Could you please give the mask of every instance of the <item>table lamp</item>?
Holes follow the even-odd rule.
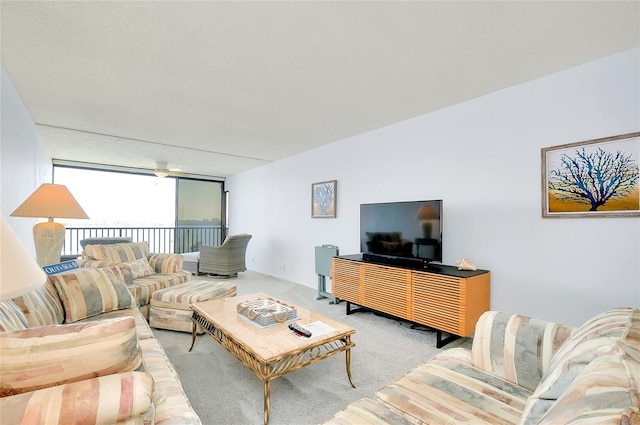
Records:
[[[52,264],[59,262],[65,237],[65,228],[63,224],[53,222],[53,218],[85,219],[89,218],[65,185],[44,183],[24,201],[10,216],[25,217],[48,218],[48,222],[37,223],[33,229],[37,263],[41,266]]]
[[[37,264],[3,217],[1,217],[0,238],[0,300],[6,300],[19,296],[36,289],[43,285],[46,280],[46,276],[42,269]]]

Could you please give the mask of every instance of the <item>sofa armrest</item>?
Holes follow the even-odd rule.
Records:
[[[536,388],[553,355],[558,348],[573,332],[574,328],[564,325],[520,315],[494,311],[484,313],[477,322],[472,347],[472,364],[480,369],[498,376],[532,391]]]
[[[3,423],[12,424],[28,423],[33,424],[81,424],[90,423],[98,425],[123,423],[133,418],[145,418],[140,423],[153,423],[155,412],[153,401],[154,384],[151,375],[141,372],[125,372],[42,389],[31,392],[0,398],[0,409]]]
[[[151,266],[156,273],[174,273],[182,271],[183,267],[183,258],[181,254],[177,254],[150,253],[148,256],[148,260]]]

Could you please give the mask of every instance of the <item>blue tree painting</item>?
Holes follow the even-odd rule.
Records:
[[[557,209],[572,210],[571,205],[582,205],[585,210],[596,211],[614,200],[618,203],[615,207],[622,210],[638,210],[637,192],[638,188],[639,173],[638,164],[631,153],[626,153],[620,150],[610,151],[600,148],[590,151],[583,148],[575,150],[572,154],[562,154],[560,158],[560,165],[550,171],[548,183],[551,204],[557,206],[564,205]]]
[[[336,180],[326,182],[316,183],[312,185],[312,217],[321,217],[332,218],[336,216]]]

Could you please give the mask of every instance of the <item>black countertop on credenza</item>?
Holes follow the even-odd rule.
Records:
[[[334,258],[336,258],[365,263],[374,264],[391,267],[419,271],[427,272],[446,275],[462,278],[468,278],[484,274],[490,272],[487,270],[481,270],[479,269],[475,271],[460,270],[455,266],[451,266],[447,265],[430,263],[426,268],[419,268],[390,264],[386,264],[383,262],[376,262],[362,259],[362,254],[353,254],[351,255],[341,255]]]

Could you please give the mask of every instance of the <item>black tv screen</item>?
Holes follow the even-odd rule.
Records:
[[[442,200],[428,200],[420,201],[360,204],[360,230],[361,252],[366,253],[409,258],[416,258],[429,262],[442,262],[442,229],[443,217]]]

